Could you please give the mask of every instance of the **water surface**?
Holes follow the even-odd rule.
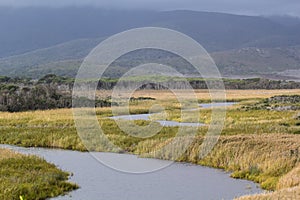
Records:
[[[184,126],[196,127],[201,126],[205,126],[205,124],[201,123],[184,123],[173,121],[161,120],[157,120],[155,121],[159,123],[163,126],[171,127]],[[110,119],[119,120],[150,120],[150,116],[153,114],[135,114],[131,115],[123,115],[110,117]],[[202,108],[209,108],[220,107],[231,106],[237,103],[233,102],[221,102],[219,103],[214,103],[200,104],[198,105]],[[198,108],[196,109],[190,109],[190,111],[198,110]]]
[[[190,200],[230,200],[239,196],[249,194],[260,193],[263,191],[254,183],[249,181],[230,178],[229,174],[220,170],[189,164],[175,163],[168,167],[154,173],[142,174],[134,174],[122,173],[109,168],[101,164],[93,157],[88,153],[72,151],[52,149],[34,148],[24,148],[6,145],[1,145],[0,147],[4,147],[24,153],[37,155],[46,159],[47,161],[55,164],[62,169],[74,173],[70,181],[77,183],[81,188],[72,192],[68,195],[54,198],[54,200],[131,200]],[[126,165],[132,162],[138,162],[140,167],[144,164],[148,166],[152,162],[169,162],[160,160],[138,158],[133,155],[106,153],[94,153],[98,156],[110,157],[111,159],[120,160],[120,165]]]
[[[8,148],[22,153],[37,155],[56,165],[63,170],[73,173],[70,181],[78,184],[81,188],[67,195],[54,198],[54,200],[147,200],[230,200],[239,196],[264,192],[254,183],[249,181],[230,178],[229,174],[219,170],[190,164],[178,163],[174,163],[171,165],[170,161],[140,158],[134,155],[93,152],[93,156],[89,153],[54,149],[34,148],[25,148],[7,145],[0,145],[0,147]],[[107,167],[102,164],[96,158],[105,161],[106,164],[112,162],[114,166],[118,165],[123,169],[127,169],[140,171],[141,167],[144,171],[153,171],[153,167],[160,166],[169,166],[158,171],[150,173],[138,174],[123,173]],[[143,114],[139,115],[134,115],[111,117],[114,119],[149,120],[150,114]],[[170,121],[157,121],[165,126],[199,126],[204,124],[196,123],[181,123]],[[204,108],[209,108],[213,106],[227,106],[235,104],[233,103],[219,103],[215,104],[200,104]]]

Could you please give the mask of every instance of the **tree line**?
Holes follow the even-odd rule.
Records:
[[[0,111],[5,111],[14,112],[30,110],[39,110],[61,108],[72,108],[72,90],[75,78],[57,76],[53,74],[49,74],[38,80],[25,79],[21,78],[15,78],[0,76]],[[148,80],[144,80],[139,77],[138,79],[123,80],[118,83],[118,79],[102,79],[98,81],[97,89],[102,90],[112,90],[117,84],[124,88],[133,88],[159,90],[168,89],[186,89],[191,86],[194,89],[207,89],[206,81],[217,85],[221,83],[219,80],[205,80],[200,78],[174,78],[158,77],[155,84]],[[273,80],[258,78],[254,78],[250,79],[222,79],[226,89],[293,89],[300,88],[300,82]],[[113,104],[110,99],[100,99],[92,100],[84,97],[80,97],[77,102],[81,102],[80,105],[90,105],[94,103],[96,107],[103,107],[110,106]],[[94,83],[93,79],[90,83]]]
[[[17,78],[4,77],[0,77],[0,111],[17,112],[21,111],[34,110],[41,110],[63,108],[72,108],[72,93],[73,79],[64,77],[60,77],[52,74],[50,74],[36,81],[32,80]],[[91,100],[87,98],[82,97],[78,97],[77,102],[81,102],[80,105],[92,105],[89,103],[93,102],[96,107],[104,107],[111,106],[111,103],[109,99],[101,99]]]

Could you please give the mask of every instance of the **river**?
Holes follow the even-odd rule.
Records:
[[[230,177],[230,174],[221,170],[185,163],[174,163],[170,165],[168,161],[154,159],[140,158],[134,155],[96,152],[91,153],[65,150],[37,148],[25,148],[7,145],[0,145],[0,147],[14,150],[26,154],[31,154],[39,156],[51,163],[53,163],[63,170],[70,172],[74,175],[70,177],[70,181],[78,184],[81,187],[67,195],[54,198],[52,200],[150,200],[230,200],[239,196],[250,194],[262,193],[264,191],[251,181],[234,179]],[[135,167],[139,168],[150,169],[154,166],[170,166],[152,173],[134,174],[120,172],[107,167],[99,162],[102,159],[108,159],[123,168],[129,167],[130,168]],[[131,119],[141,119],[148,120],[149,114],[143,115],[131,116]],[[222,103],[215,106],[225,106],[232,105],[232,103]],[[211,104],[201,104],[203,108],[211,107]],[[123,118],[128,119],[125,115]]]
[[[54,198],[52,200],[147,200],[229,200],[242,195],[259,193],[263,192],[255,183],[245,180],[232,179],[229,174],[221,170],[190,164],[180,163],[174,163],[168,167],[152,173],[140,174],[129,174],[116,171],[101,164],[89,153],[65,150],[37,148],[26,148],[7,145],[1,145],[0,147],[14,150],[26,154],[33,154],[42,157],[49,162],[56,164],[59,168],[73,173],[69,180],[78,184],[81,188],[74,191],[67,195]],[[151,165],[151,162],[168,162],[163,160],[139,158],[133,155],[106,153],[92,153],[98,156],[108,156],[112,159],[118,159],[122,156],[122,161],[120,165],[133,162],[139,162],[139,164]]]

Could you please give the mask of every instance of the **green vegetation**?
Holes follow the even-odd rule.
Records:
[[[55,165],[48,163],[44,160],[35,156],[27,156],[12,152],[4,149],[0,149],[0,199],[5,200],[17,200],[21,199],[28,200],[40,200],[64,194],[79,187],[74,184],[66,182],[68,180],[69,174],[58,169],[57,169]]]
[[[14,85],[7,85],[4,87],[0,87],[0,110],[3,111],[16,112],[20,111],[33,110],[38,110],[60,108],[71,107],[72,103],[71,99],[72,100],[71,96],[58,91],[56,87],[49,85],[38,85],[31,87],[21,87]]]
[[[22,78],[13,78],[2,76],[0,78],[0,111],[4,111],[15,112],[31,110],[42,110],[60,108],[72,108],[72,90],[74,79],[70,78],[57,76],[53,74],[49,74],[36,81]],[[220,80],[212,79],[206,80],[199,78],[189,78],[158,76],[160,77],[146,76],[140,77],[130,77],[118,83],[118,79],[113,79],[89,80],[84,82],[92,83],[96,81],[98,82],[98,89],[103,90],[110,90],[118,84],[126,88],[133,86],[141,85],[140,89],[155,90],[163,90],[167,88],[180,89],[188,89],[190,86],[195,89],[207,89],[206,81],[211,83],[220,84]],[[234,80],[230,79],[223,79],[224,84],[227,89],[256,89],[261,88],[265,89],[298,88],[300,87],[300,83],[284,81],[278,81],[256,78],[251,79],[238,79]],[[86,98],[79,97],[76,102],[82,102],[85,106],[94,105],[97,107],[107,107],[115,104],[109,97],[97,99],[95,102]],[[164,84],[155,84],[147,83],[147,80],[155,80],[158,82]]]
[[[71,104],[71,96],[74,78],[63,77],[52,74],[49,74],[36,81],[24,78],[12,78],[4,76],[0,76],[0,110],[13,112],[30,110],[62,108],[70,108]],[[207,89],[206,81],[219,83],[219,80],[212,79],[206,80],[200,78],[192,78],[170,77],[162,76],[158,77],[146,76],[140,77],[130,77],[125,80],[122,80],[119,84],[123,83],[125,87],[142,83],[148,80],[154,80],[163,83],[171,88],[175,85],[181,89],[186,89],[186,80],[195,89]],[[223,79],[224,84],[227,89],[256,89],[260,88],[264,89],[299,88],[299,83],[295,82],[281,81],[277,81],[258,78],[254,78],[252,79]],[[98,89],[105,90],[110,90],[118,83],[118,79],[113,79],[103,78],[98,83]],[[146,84],[141,85],[140,89],[146,89],[161,90],[166,88],[157,84]],[[96,104],[105,104],[102,99],[97,99],[102,102],[96,102]],[[90,83],[94,82],[99,80],[89,80]]]
[[[298,115],[298,111],[282,111],[259,109],[244,110],[242,107],[264,100],[254,100],[243,100],[239,104],[229,108],[227,112],[227,116],[221,139],[210,155],[200,161],[198,158],[199,149],[207,130],[206,126],[199,128],[196,139],[193,143],[192,147],[181,157],[176,161],[191,162],[224,169],[233,172],[232,176],[238,178],[246,178],[261,183],[262,188],[275,190],[280,177],[287,173],[297,165],[299,160],[298,155],[291,155],[290,152],[300,148],[299,137],[298,133],[300,129]],[[13,113],[0,112],[0,143],[12,144],[22,146],[55,147],[59,148],[86,151],[86,148],[78,136],[74,125],[72,113],[70,109],[55,110]],[[142,154],[153,151],[158,147],[163,145],[174,137],[178,131],[178,127],[163,127],[157,135],[144,139],[130,136],[123,132],[114,121],[107,118],[112,115],[110,108],[97,108],[96,112],[99,122],[107,137],[123,150],[129,153]],[[153,104],[159,103],[166,108],[167,120],[182,121],[180,114],[180,105],[175,101],[151,100],[135,98],[131,103],[130,112],[133,114],[147,113]],[[200,121],[207,124],[211,121],[211,109],[200,109]],[[118,150],[107,149],[107,144],[100,144],[95,143],[91,150],[102,151],[120,151]],[[173,159],[168,152],[164,152],[155,156],[162,159]],[[142,120],[138,120],[134,122],[141,126],[145,126],[150,123]],[[187,120],[190,122],[196,121],[192,114],[199,111],[191,111],[191,117]],[[158,119],[162,116],[154,115],[152,119]],[[285,138],[289,138],[288,143]],[[154,126],[160,126],[158,123]]]
[[[54,75],[56,74],[48,74],[37,81],[37,84],[50,84],[65,85],[69,85],[67,86],[71,87],[74,81],[74,80],[75,79],[66,77],[58,76]]]
[[[174,160],[181,162],[189,162],[219,168],[232,172],[232,177],[247,179],[260,183],[264,189],[273,190],[280,190],[287,186],[300,186],[300,181],[291,183],[283,179],[300,164],[300,158],[298,153],[300,148],[300,131],[299,110],[249,109],[244,109],[268,101],[277,105],[284,105],[292,103],[286,99],[298,99],[298,96],[289,96],[268,98],[269,94],[288,93],[281,90],[263,94],[266,98],[262,99],[255,96],[241,99],[234,98],[236,94],[229,91],[229,97],[240,102],[236,105],[228,107],[226,121],[219,141],[211,153],[203,159],[199,159],[199,151],[208,127],[204,126],[198,129],[196,136],[189,149],[179,158],[174,158],[169,150],[159,152],[155,151],[171,142],[178,131],[178,127],[162,127],[157,122],[152,125],[161,129],[158,134],[145,139],[128,135],[118,127],[115,121],[107,118],[113,114],[110,107],[96,108],[96,113],[99,123],[107,138],[121,149],[109,148],[108,143],[95,141],[89,146],[92,151],[105,151],[124,152],[163,159]],[[56,109],[58,110],[35,111],[14,113],[0,112],[0,143],[11,144],[28,147],[51,147],[74,150],[87,151],[77,134],[71,109]],[[156,97],[147,91],[138,91],[130,101],[130,114],[137,114],[148,113],[150,108],[155,104],[159,104],[164,107],[167,120],[182,122],[200,122],[209,124],[211,120],[211,109],[203,109],[190,111],[189,118],[184,120],[180,117],[181,105],[167,94],[163,95],[159,92]],[[147,126],[150,122],[137,119],[134,123],[140,126]],[[162,115],[155,114],[150,118],[154,120],[161,119]],[[295,95],[299,90],[291,90],[288,94]],[[200,112],[200,119],[196,118],[198,112]],[[189,128],[185,128],[186,133],[190,132]],[[141,135],[138,131],[132,134]],[[237,92],[243,95],[243,90]],[[247,95],[253,94],[247,90]],[[208,101],[204,97],[201,101]],[[255,94],[261,92],[257,90]]]
[[[0,77],[0,111],[17,112],[31,110],[42,110],[60,108],[72,108],[72,90],[74,79],[64,77],[60,77],[52,74],[49,74],[39,80],[35,82],[25,79],[4,77]],[[97,107],[105,107],[113,105],[109,98],[105,99],[96,99],[95,101],[85,98],[79,98],[77,102],[81,102],[81,105],[93,105],[93,104]]]
[[[288,110],[300,110],[300,95],[281,95],[277,96],[274,96],[270,98],[266,99],[264,99],[254,104],[243,106],[242,109],[247,110],[275,110],[279,111]]]
[[[146,82],[150,80],[154,80],[159,83],[163,83],[171,88],[176,84],[176,89],[186,89],[186,82],[188,82],[193,89],[207,89],[206,81],[218,84],[220,80],[213,79],[193,78],[172,77],[160,76],[134,76],[132,77],[127,77],[126,79],[122,80],[120,84],[124,83],[125,87],[129,84],[133,84]],[[239,79],[224,79],[222,80],[224,84],[226,89],[286,89],[295,89],[300,87],[300,83],[292,81],[272,80],[261,78]],[[101,79],[99,82],[98,89],[102,89],[111,90],[117,83],[119,79]],[[165,88],[156,84],[144,84],[140,89],[147,89],[160,90]]]

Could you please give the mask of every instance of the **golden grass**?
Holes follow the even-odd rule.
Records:
[[[245,99],[262,98],[269,98],[273,96],[280,95],[293,95],[300,94],[300,89],[289,89],[285,90],[226,90],[227,98],[230,99]]]
[[[34,124],[39,120],[45,122],[45,123],[50,121],[59,119],[60,120],[73,120],[73,116],[72,111],[71,109],[57,109],[53,110],[43,110],[31,111],[15,113],[4,112],[0,112],[0,120],[5,120],[6,123],[2,125],[10,125],[9,121],[10,122],[13,123],[17,123],[18,121],[22,121],[26,120],[28,124]]]
[[[290,111],[244,110],[239,110],[242,105],[236,105],[228,108],[225,125],[220,140],[211,153],[202,160],[198,159],[199,148],[203,140],[203,135],[208,127],[201,127],[198,137],[189,151],[178,161],[186,161],[224,169],[233,172],[232,177],[249,179],[260,183],[265,188],[277,191],[271,193],[249,197],[241,197],[242,200],[255,199],[297,199],[300,192],[300,174],[299,155],[295,153],[295,149],[300,149],[300,135],[289,133],[297,133],[300,128],[296,119],[297,111]],[[85,150],[83,144],[79,141],[74,124],[73,114],[71,109],[53,110],[15,113],[0,112],[0,132],[5,133],[0,135],[1,140],[11,144],[27,146],[35,146],[37,141],[40,146],[55,147],[78,150]],[[129,137],[120,132],[114,122],[105,118],[112,115],[111,108],[97,108],[96,111],[99,121],[107,133],[107,137],[117,142],[115,143],[130,152],[142,154],[163,145],[176,134],[176,128],[163,128],[162,132],[156,137],[143,140]],[[152,97],[157,101],[141,101],[131,102],[130,108],[131,114],[147,113],[154,104],[159,104],[166,108],[169,120],[180,121],[180,104],[176,101],[176,97],[171,91],[141,90],[134,93],[133,97]],[[240,104],[256,103],[257,99],[286,94],[288,95],[299,94],[300,90],[226,90],[228,100],[243,100]],[[200,122],[209,123],[211,114],[210,109],[200,109]],[[196,90],[197,99],[210,100],[209,92],[205,90]],[[110,97],[112,91],[99,91],[98,95]],[[0,155],[15,156],[10,151]],[[165,155],[159,155],[164,159],[172,159]],[[184,93],[185,91],[177,91]]]
[[[202,159],[198,158],[201,154],[200,148],[204,138],[203,136],[197,136],[188,150],[180,158],[172,157],[172,154],[167,150],[163,152],[156,152],[159,154],[153,154],[154,157],[162,159],[179,161],[184,162],[190,162],[202,165],[223,169],[232,172],[232,177],[251,180],[257,182],[265,189],[272,190],[281,189],[285,187],[297,186],[300,180],[294,176],[299,176],[299,169],[295,167],[300,165],[300,158],[298,154],[290,153],[293,151],[300,148],[300,135],[284,134],[251,134],[239,134],[241,135],[221,136],[217,144],[211,152],[207,156]],[[155,151],[158,147],[173,139],[172,138],[168,139],[159,140],[155,139],[142,141],[138,144],[136,153],[141,154],[148,152]],[[290,177],[295,177],[292,181]]]
[[[275,200],[273,199],[280,200],[296,200],[300,199],[300,164],[294,168],[288,173],[280,178],[278,183],[277,185],[277,189],[275,192],[271,192],[264,194],[254,195],[250,196],[246,196],[236,199],[239,200]]]
[[[6,149],[4,149],[0,148],[0,160],[11,158],[20,158],[22,155],[13,151]]]
[[[235,100],[243,99],[264,98],[268,98],[277,95],[291,95],[300,94],[300,89],[287,89],[285,90],[226,90],[226,93],[227,99],[237,99]],[[167,90],[139,90],[134,92],[133,96],[136,97],[150,97],[154,98],[158,100],[174,100],[176,97],[171,91]],[[190,92],[195,92],[197,98],[206,100],[211,98],[208,90],[202,90],[198,89]],[[110,90],[99,90],[101,91],[97,91],[97,95],[102,97],[106,97],[111,96],[112,91]],[[176,92],[180,93],[187,92],[182,90],[177,90]]]
[[[300,198],[300,187],[292,187],[294,188],[289,188],[273,192],[269,192],[269,193],[255,195],[245,196],[238,198],[234,199],[237,200],[299,200]]]
[[[296,186],[300,186],[300,165],[299,165],[294,168],[288,173],[279,179],[279,181],[277,185],[277,190],[285,189],[287,188],[291,188]]]
[[[237,200],[296,200],[300,199],[300,167],[298,154],[293,156],[297,156],[297,160],[298,164],[290,171],[286,174],[280,177],[280,178],[276,186],[276,191],[263,194],[254,195],[237,198]],[[286,141],[287,143],[288,144],[292,142],[300,142],[296,139],[292,141]],[[278,161],[273,161],[276,162]]]
[[[299,184],[297,177],[293,182],[289,180],[289,173],[296,165],[297,167],[300,160],[298,154],[290,153],[293,151],[300,148],[300,135],[282,134],[263,134],[259,135],[255,134],[251,135],[246,135],[222,136],[213,151],[205,158],[199,161],[200,164],[221,168],[228,170],[233,172],[232,176],[238,178],[246,178],[260,183],[263,188],[270,189],[280,189],[284,187],[295,186]],[[292,170],[292,176],[296,175],[299,171],[299,169],[294,172]],[[285,185],[288,181],[289,181],[289,185]],[[191,159],[195,156],[191,155]]]

